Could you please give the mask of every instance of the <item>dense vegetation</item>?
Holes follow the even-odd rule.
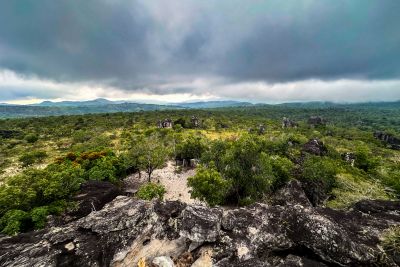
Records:
[[[188,160],[197,158],[200,162],[196,175],[189,179],[188,183],[191,188],[193,197],[201,199],[212,205],[245,205],[258,201],[268,201],[270,195],[291,179],[298,179],[308,186],[310,196],[318,196],[314,204],[322,204],[336,208],[345,208],[362,198],[381,199],[396,198],[400,193],[400,151],[390,149],[383,143],[373,137],[373,132],[379,130],[398,135],[400,128],[400,109],[398,104],[329,106],[303,106],[294,104],[287,106],[251,106],[247,107],[205,110],[178,110],[48,117],[0,120],[0,231],[10,234],[44,227],[48,215],[61,213],[66,209],[75,208],[71,198],[79,189],[81,184],[88,180],[99,180],[121,185],[121,180],[129,174],[140,170],[147,173],[148,182],[152,182],[153,170],[160,168],[170,159]],[[155,183],[149,183],[142,187],[137,196],[145,199],[162,198],[166,190]],[[303,146],[314,137],[324,142],[327,152],[322,155],[316,155],[304,151]],[[313,127],[307,123],[307,119],[313,115],[322,116],[329,122],[325,125]],[[157,129],[157,120],[171,118],[174,123],[174,128]],[[282,117],[288,117],[300,124],[297,128],[282,128]],[[354,166],[342,158],[347,151],[355,155]],[[191,115],[196,115],[200,120],[200,127],[195,127],[191,122]],[[259,125],[265,125],[265,131],[257,131]]]

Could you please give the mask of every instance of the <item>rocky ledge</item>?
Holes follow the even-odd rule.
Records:
[[[380,245],[382,234],[392,226],[400,225],[400,202],[378,201],[361,201],[348,211],[338,211],[327,208],[312,207],[297,181],[292,181],[289,185],[282,189],[270,204],[256,204],[243,208],[227,209],[190,205],[179,202],[148,202],[124,196],[119,196],[99,210],[95,211],[80,219],[62,226],[0,239],[0,266],[196,266],[319,266],[399,266],[395,256],[386,254]]]

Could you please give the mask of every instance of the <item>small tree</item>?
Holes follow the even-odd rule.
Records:
[[[148,182],[152,181],[151,180],[151,176],[154,170],[162,167],[167,159],[168,155],[168,151],[161,142],[161,140],[159,140],[153,136],[151,136],[144,140],[138,147],[139,156],[138,159],[139,164],[139,168],[144,170],[148,175]]]
[[[228,181],[222,178],[221,174],[214,168],[208,169],[202,166],[199,166],[196,175],[192,177],[188,178],[188,186],[192,188],[191,193],[191,198],[197,198],[201,200],[205,201],[211,206],[213,206],[224,203],[225,197],[230,187],[230,185]]]

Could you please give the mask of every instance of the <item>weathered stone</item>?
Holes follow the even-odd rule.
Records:
[[[192,263],[198,266],[247,266],[397,266],[390,254],[386,255],[379,244],[382,234],[391,227],[400,225],[400,211],[399,202],[381,201],[363,201],[358,203],[348,212],[310,206],[305,199],[298,182],[292,181],[278,194],[281,199],[271,205],[257,203],[248,207],[232,209],[210,208],[203,206],[189,205],[178,202],[148,202],[123,196],[119,196],[100,210],[92,212],[87,216],[62,226],[28,233],[12,237],[0,237],[0,266],[136,266],[141,258],[148,263],[161,264],[156,262],[162,257],[174,259],[176,266],[187,266]],[[282,200],[286,195],[287,201]]]
[[[316,138],[309,140],[305,145],[304,143],[303,150],[301,151],[306,152],[315,155],[319,156],[323,156],[327,154],[328,151],[326,147],[322,141]]]
[[[13,138],[21,137],[22,135],[23,134],[19,131],[11,130],[1,130],[0,128],[0,138],[8,139]]]
[[[316,126],[322,126],[326,125],[326,121],[321,117],[317,116],[311,116],[308,120],[308,124],[309,124],[315,127]]]
[[[392,149],[399,150],[400,150],[400,138],[398,138],[390,134],[382,132],[375,132],[374,135],[375,138],[389,145]]]
[[[118,187],[109,182],[95,181],[87,181],[81,185],[80,192],[71,199],[79,205],[77,209],[66,214],[65,219],[69,221],[80,218],[86,216],[93,211],[99,210],[103,208],[105,204],[109,203],[111,201],[116,197],[121,194],[121,192]]]
[[[296,128],[298,127],[298,123],[295,123],[297,122],[291,120],[288,118],[284,117],[282,121],[282,128]]]
[[[181,235],[195,242],[212,242],[216,241],[221,227],[222,211],[221,209],[213,208],[212,209],[202,206],[188,206],[182,213],[182,226]]]
[[[282,188],[276,192],[272,199],[273,204],[285,206],[286,205],[294,205],[298,204],[307,207],[311,206],[311,204],[304,191],[301,184],[298,180],[292,180],[289,182]]]
[[[157,257],[153,259],[152,264],[156,266],[157,267],[173,267],[175,266],[174,263],[170,257],[162,256],[161,257]]]

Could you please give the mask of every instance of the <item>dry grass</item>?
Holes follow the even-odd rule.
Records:
[[[336,196],[336,198],[327,202],[326,206],[337,209],[343,209],[347,208],[356,202],[365,199],[379,199],[386,200],[394,198],[386,192],[382,184],[379,183],[379,181],[374,181],[370,180],[347,173],[341,173],[337,175],[337,187],[333,189],[332,193]]]

